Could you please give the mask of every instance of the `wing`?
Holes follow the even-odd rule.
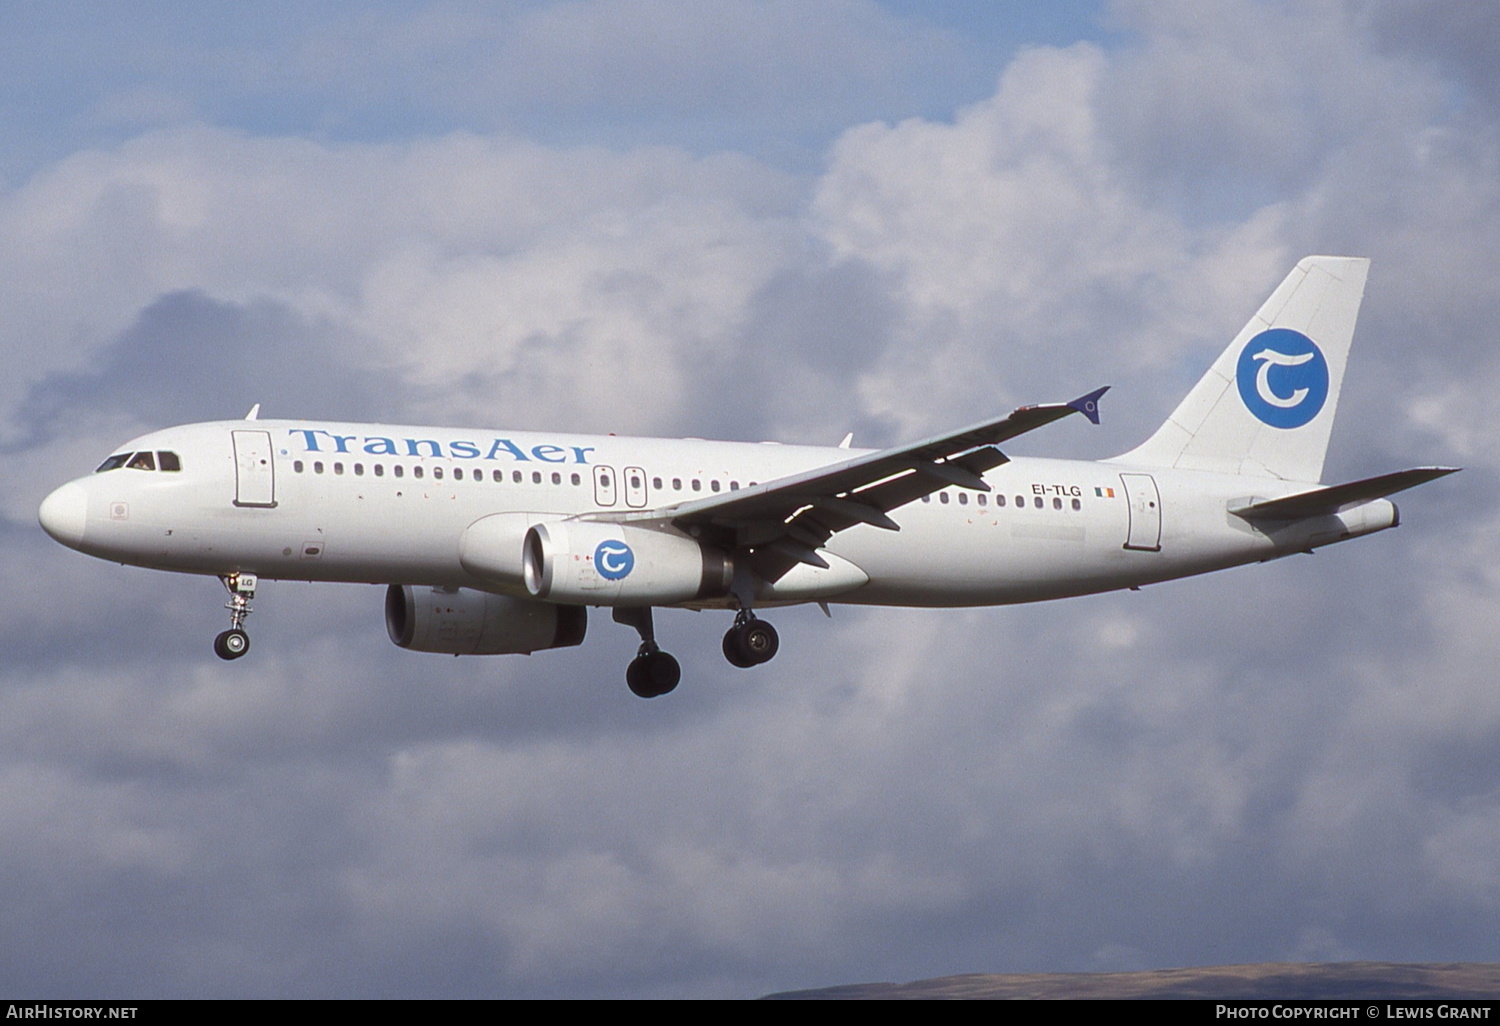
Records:
[[[1229,512],[1246,519],[1298,519],[1331,514],[1420,485],[1454,472],[1459,468],[1425,467],[1386,474],[1371,478],[1312,490],[1273,500],[1266,500],[1232,508]]]
[[[726,547],[753,551],[753,568],[769,581],[776,581],[799,562],[826,569],[828,563],[816,552],[836,533],[861,523],[892,531],[900,529],[888,513],[948,485],[989,492],[981,474],[1009,460],[996,445],[1074,413],[1082,413],[1097,425],[1099,400],[1108,385],[1067,403],[1023,406],[1002,419],[987,421],[959,430],[716,496],[630,516],[631,520],[656,520],[718,538]]]

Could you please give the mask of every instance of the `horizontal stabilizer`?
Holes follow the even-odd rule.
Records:
[[[1256,502],[1243,506],[1231,508],[1230,512],[1247,519],[1298,519],[1331,514],[1423,484],[1455,472],[1460,468],[1426,467],[1411,469],[1301,493],[1277,499]]]

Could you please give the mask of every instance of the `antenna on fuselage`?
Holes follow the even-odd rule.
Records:
[[[244,419],[248,421],[253,421],[258,419],[258,415],[262,404],[257,403],[254,404],[246,415]]]

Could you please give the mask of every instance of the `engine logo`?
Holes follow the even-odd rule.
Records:
[[[1285,429],[1301,427],[1316,417],[1326,403],[1329,387],[1329,371],[1325,357],[1315,343],[1305,335],[1292,329],[1274,328],[1259,333],[1243,348],[1237,364],[1236,378],[1239,392],[1246,407],[1257,419],[1270,426]]]
[[[594,562],[600,576],[611,581],[621,580],[630,574],[634,565],[634,555],[630,547],[622,541],[606,540],[598,545],[594,554]]]

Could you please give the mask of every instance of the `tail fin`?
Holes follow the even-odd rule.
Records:
[[[1310,256],[1297,265],[1157,432],[1139,447],[1116,458],[1118,462],[1144,466],[1195,469],[1306,482],[1319,482],[1369,264],[1366,258]]]

